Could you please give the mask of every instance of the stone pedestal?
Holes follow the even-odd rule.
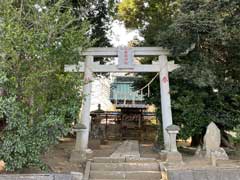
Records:
[[[160,159],[163,163],[164,162],[167,160],[167,155],[168,151],[164,150],[161,150],[161,152],[159,152]]]
[[[164,162],[176,164],[175,163],[179,164],[177,163],[182,163],[183,161],[182,162],[182,157],[181,153],[177,152],[162,151],[158,154],[160,155],[160,160]]]
[[[177,152],[170,152],[166,153],[166,162],[171,163],[182,163],[182,157],[181,153]]]

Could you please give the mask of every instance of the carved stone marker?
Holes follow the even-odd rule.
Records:
[[[228,160],[229,159],[228,156],[223,148],[220,147],[221,141],[221,134],[219,129],[214,122],[212,122],[208,125],[206,133],[204,137],[204,150],[206,150],[206,154],[205,156],[212,159],[212,156],[214,156],[214,159]]]
[[[205,147],[208,154],[210,151],[214,151],[218,149],[219,149],[221,141],[221,136],[220,131],[214,122],[212,122],[208,125],[206,133],[204,137]]]
[[[133,62],[134,54],[133,50],[134,49],[125,47],[121,47],[119,48],[118,49],[118,68],[122,69],[127,68],[125,69],[130,69],[134,68]]]

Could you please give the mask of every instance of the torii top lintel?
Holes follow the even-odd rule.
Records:
[[[152,64],[136,64],[132,61],[134,57],[145,56],[159,56],[159,59],[164,58],[162,59],[167,59],[167,57],[170,53],[166,50],[160,47],[133,47],[129,48],[125,47],[113,48],[99,48],[89,48],[83,51],[79,49],[80,55],[86,56],[85,62],[80,62],[76,65],[64,65],[64,72],[85,72],[87,67],[91,72],[130,72],[134,73],[139,72],[160,72],[162,68],[167,67],[168,71],[170,72],[179,67],[177,64],[174,64],[174,61],[168,61],[163,65],[158,61],[153,61]],[[118,57],[118,65],[102,65],[98,62],[94,62],[94,57]]]
[[[150,56],[157,56],[166,55],[166,56],[170,55],[169,51],[168,50],[161,47],[122,47],[127,49],[132,50],[135,57]],[[80,55],[85,56],[103,57],[116,57],[118,56],[118,52],[119,48],[115,48],[105,47],[107,48],[101,47],[97,47],[99,48],[89,48],[83,51],[80,50]]]

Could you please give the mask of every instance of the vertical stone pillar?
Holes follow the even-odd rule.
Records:
[[[166,130],[167,127],[171,125],[172,125],[172,113],[171,109],[170,90],[169,86],[168,67],[168,63],[167,56],[165,55],[161,55],[160,57],[159,55],[160,70],[161,68],[160,77],[160,83],[161,101],[162,119],[163,130],[164,142],[165,150],[169,150],[169,142],[170,144],[169,136]]]
[[[80,128],[78,127],[79,125],[77,125],[76,132],[77,136],[76,137],[76,141],[75,148],[72,153],[71,156],[70,161],[77,161],[75,162],[81,161],[79,162],[86,160],[86,151],[88,147],[89,135],[90,126],[91,120],[90,113],[91,97],[91,93],[93,77],[93,73],[91,70],[91,65],[93,61],[93,56],[87,56],[85,60],[84,67],[84,78],[83,95],[83,99],[80,117]]]
[[[86,150],[88,146],[89,133],[91,121],[90,113],[91,99],[92,83],[91,83],[93,80],[93,73],[91,70],[91,65],[93,62],[93,56],[87,56],[85,60],[84,80],[83,93],[83,99],[81,116],[80,123],[84,125],[85,126],[87,131],[84,134],[81,140],[82,148],[83,146]]]

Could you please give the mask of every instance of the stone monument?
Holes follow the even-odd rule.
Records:
[[[214,122],[212,122],[208,125],[206,133],[204,137],[204,145],[203,149],[205,152],[205,157],[208,158],[219,160],[227,160],[229,159],[228,156],[223,148],[220,147],[221,141],[221,134],[219,129]]]

